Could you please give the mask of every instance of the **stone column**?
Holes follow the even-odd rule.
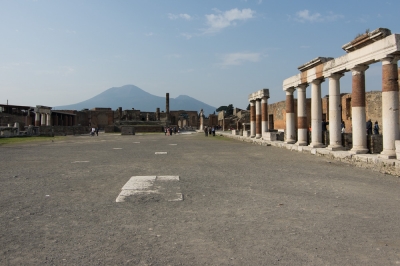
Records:
[[[55,114],[54,119],[54,126],[58,126],[59,124],[58,120],[58,116],[59,115]]]
[[[47,119],[46,124],[47,126],[51,126],[51,113],[48,113],[47,115]]]
[[[71,117],[70,115],[68,120],[69,124],[68,123],[69,126],[73,126],[72,115]]]
[[[40,115],[42,115],[38,112],[36,112],[35,115],[35,126],[40,126]]]
[[[170,119],[169,112],[170,114],[169,105],[169,93],[166,93],[166,112],[167,120],[171,120]]]
[[[255,102],[256,101],[252,100],[250,102],[250,137],[253,138],[256,136],[256,115]]]
[[[352,133],[352,137],[353,147],[350,152],[354,154],[362,154],[368,152],[366,140],[366,124],[365,101],[365,72],[369,67],[365,65],[360,65],[351,69],[352,73]]]
[[[397,67],[397,58],[389,57],[382,59],[382,120],[383,150],[379,156],[379,157],[389,159],[396,158],[395,140],[399,140],[399,123],[398,125],[399,117],[399,91]]]
[[[160,119],[160,108],[156,108],[156,120],[159,121]]]
[[[264,135],[265,132],[268,132],[268,99],[265,95],[261,100],[261,122],[261,135]]]
[[[322,114],[321,91],[321,86],[322,80],[318,79],[311,81],[311,142],[309,146],[315,148],[320,148],[325,146],[322,143]]]
[[[344,74],[331,74],[329,77],[329,137],[330,139],[329,146],[326,148],[333,151],[336,150],[342,150],[343,148],[341,138],[341,110],[340,105],[341,107],[340,90],[340,79]]]
[[[308,84],[302,84],[298,86],[297,91],[297,114],[298,140],[296,144],[296,145],[301,146],[307,146],[308,125],[307,120],[307,110],[306,89],[308,85]]]
[[[255,103],[256,115],[256,137],[257,139],[261,138],[262,134],[261,133],[261,99],[256,99]]]
[[[41,121],[40,125],[42,126],[46,126],[46,115],[47,114],[43,113],[41,115]]]
[[[294,88],[290,88],[286,90],[286,138],[285,143],[292,144],[296,142],[295,123],[294,99],[293,94],[293,93],[295,89]]]

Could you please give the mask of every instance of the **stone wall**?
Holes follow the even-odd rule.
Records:
[[[40,129],[40,135],[43,136],[57,136],[72,135],[89,134],[91,129],[90,127],[84,126],[41,126]]]

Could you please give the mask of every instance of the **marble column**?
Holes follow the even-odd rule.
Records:
[[[365,100],[365,72],[369,67],[365,65],[360,65],[351,69],[352,73],[352,100],[351,98],[352,106],[352,137],[353,147],[350,152],[354,154],[363,154],[368,152],[367,146],[366,125]]]
[[[298,140],[296,144],[296,145],[301,146],[305,146],[308,144],[307,141],[308,130],[307,115],[307,111],[306,89],[308,85],[309,84],[302,84],[298,86],[297,91],[297,114]]]
[[[261,138],[262,135],[261,132],[261,99],[256,99],[255,103],[256,115],[256,137],[257,139]]]
[[[203,126],[204,120],[202,113],[200,113],[200,126],[199,130],[203,131],[204,129],[204,124]]]
[[[293,93],[295,89],[294,88],[290,88],[286,90],[286,138],[285,143],[292,144],[296,142],[295,121],[294,100]]]
[[[341,137],[341,110],[340,87],[340,79],[344,74],[340,74],[334,73],[329,76],[329,137],[330,141],[327,149],[332,151],[337,150],[341,150],[343,149]]]
[[[250,137],[253,138],[256,136],[256,117],[255,102],[256,101],[252,100],[250,102]]]
[[[51,126],[51,114],[49,113],[48,112],[47,117],[46,124],[47,126]]]
[[[321,84],[323,80],[318,79],[311,81],[311,142],[309,146],[315,148],[320,148],[325,146],[322,143],[322,113],[321,90]]]
[[[35,115],[35,126],[40,126],[40,118],[41,114],[38,112],[36,112]]]
[[[46,116],[48,116],[44,113],[42,113],[41,116],[41,121],[40,125],[42,126],[46,126]]]
[[[265,95],[261,100],[261,133],[262,131],[261,135],[264,135],[266,131],[267,133],[268,131],[268,99]]]
[[[383,150],[379,156],[379,157],[389,159],[396,158],[395,140],[399,140],[399,95],[399,91],[397,67],[397,58],[388,57],[381,60],[382,62],[382,120]]]

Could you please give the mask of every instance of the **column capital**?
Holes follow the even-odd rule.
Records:
[[[356,65],[358,66],[354,66],[352,69],[351,67],[352,75],[356,75],[361,74],[366,71],[369,67],[368,65]]]
[[[338,80],[345,75],[342,73],[332,73],[327,76],[327,77],[331,79]]]
[[[300,90],[304,90],[308,87],[308,83],[302,83],[304,84],[300,84],[296,87]]]
[[[397,62],[400,58],[399,56],[391,55],[390,55],[386,57],[379,60],[382,62],[382,65],[394,64],[398,63]]]
[[[323,81],[324,83],[324,79],[316,79],[310,82],[315,85],[320,85]]]
[[[293,92],[296,90],[294,89],[296,88],[292,87],[285,90],[286,91],[286,95],[293,95]]]

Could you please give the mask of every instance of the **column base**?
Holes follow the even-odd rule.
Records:
[[[290,144],[295,144],[296,141],[294,140],[288,140],[283,143]]]
[[[337,151],[344,150],[344,147],[340,145],[330,145],[325,149],[332,151]]]
[[[378,156],[378,158],[387,159],[396,159],[396,152],[391,150],[386,150],[385,152],[385,150],[381,152]]]
[[[364,148],[354,148],[350,150],[349,153],[352,154],[364,154],[368,153],[369,150]]]
[[[255,138],[255,136],[250,136],[250,138]]]
[[[261,135],[255,135],[257,136],[254,138],[259,139],[261,138]]]
[[[307,142],[301,142],[299,141],[295,143],[295,145],[300,146],[307,146]]]
[[[311,143],[309,146],[309,147],[314,148],[323,148],[326,146],[324,144],[320,143]]]

